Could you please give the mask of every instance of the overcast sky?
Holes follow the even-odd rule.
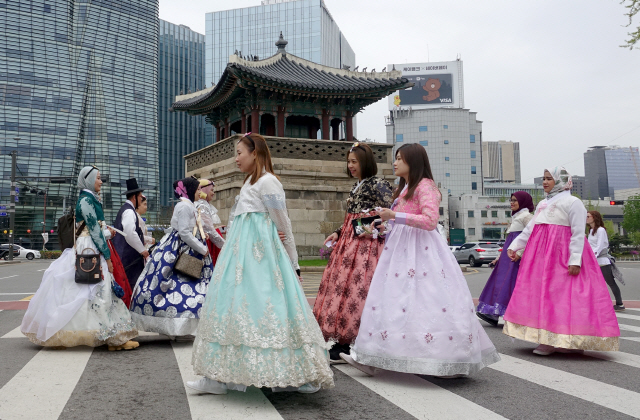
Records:
[[[546,166],[565,165],[572,174],[584,175],[583,154],[589,146],[600,145],[640,146],[640,48],[632,51],[619,47],[627,38],[625,10],[618,0],[503,0],[461,1],[397,0],[389,1],[325,0],[326,5],[355,52],[357,66],[381,69],[389,63],[452,61],[459,53],[464,63],[465,107],[476,112],[479,120],[483,121],[483,137],[485,141],[507,140],[520,142],[523,182],[531,182]],[[160,0],[160,18],[205,33],[205,12],[259,5],[261,0]],[[358,118],[358,137],[385,141],[384,117],[387,113],[387,99],[366,108]]]

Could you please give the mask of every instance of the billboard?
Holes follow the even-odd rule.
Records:
[[[397,91],[389,97],[389,110],[403,108],[422,109],[448,107],[459,108],[464,107],[462,84],[462,61],[453,61],[449,62],[425,63],[392,64],[387,67],[402,71],[403,76],[415,85],[408,89]]]

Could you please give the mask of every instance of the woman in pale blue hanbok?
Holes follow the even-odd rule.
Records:
[[[223,395],[229,389],[244,391],[247,386],[271,387],[275,390],[296,390],[303,393],[309,393],[333,386],[333,375],[328,362],[327,346],[299,282],[299,269],[295,245],[286,207],[285,194],[281,184],[273,173],[270,155],[264,137],[249,133],[238,142],[236,161],[240,170],[248,174],[230,216],[230,229],[212,276],[197,331],[192,360],[195,372],[205,377],[186,385],[200,391]],[[284,242],[279,239],[278,231],[285,232]]]

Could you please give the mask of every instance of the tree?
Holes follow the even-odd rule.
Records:
[[[613,221],[609,220],[604,220],[604,226],[607,233],[607,235],[609,238],[613,236],[615,232]]]
[[[622,227],[627,233],[636,232],[640,232],[640,196],[636,196],[632,197],[629,197],[625,202],[623,209],[623,218]]]
[[[626,26],[628,27],[632,25],[633,18],[636,14],[640,12],[640,0],[622,0],[621,2],[628,11],[625,15],[629,18],[629,22]],[[620,47],[627,48],[632,50],[640,39],[640,26],[633,32],[627,34],[631,37],[626,42],[626,44]]]
[[[628,235],[631,243],[636,249],[639,247],[640,247],[640,232],[632,232]]]

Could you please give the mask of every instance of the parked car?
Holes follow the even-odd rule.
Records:
[[[489,263],[497,258],[502,250],[502,247],[496,243],[486,242],[470,242],[462,245],[459,250],[455,251],[454,255],[458,263],[468,263],[470,266],[479,267],[484,264]]]
[[[14,244],[14,258],[32,260],[35,258],[41,258],[41,255],[39,251],[25,248],[19,245]],[[9,251],[9,244],[0,244],[0,250],[4,251],[4,254],[2,256],[5,260],[9,260],[8,249]]]

